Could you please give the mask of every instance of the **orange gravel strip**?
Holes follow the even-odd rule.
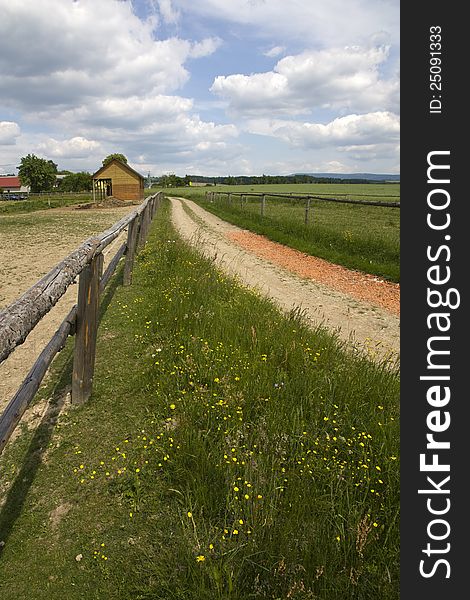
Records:
[[[250,251],[256,255],[297,274],[302,277],[314,280],[329,287],[380,307],[396,315],[400,315],[400,288],[399,284],[386,281],[374,276],[351,270],[290,248],[281,244],[273,242],[262,236],[251,232],[228,231],[226,236],[243,248]]]

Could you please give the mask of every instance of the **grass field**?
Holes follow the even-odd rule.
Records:
[[[99,334],[94,394],[85,407],[65,407],[55,426],[53,412],[45,413],[37,432],[27,431],[8,447],[0,459],[0,489],[5,489],[0,515],[0,540],[5,543],[0,560],[0,591],[2,599],[33,598],[37,600],[129,599],[202,600],[292,599],[296,600],[397,599],[399,570],[399,378],[396,371],[344,352],[335,339],[322,330],[310,331],[297,313],[285,319],[269,302],[233,283],[181,241],[169,225],[167,204],[158,216],[144,250],[139,254],[132,287],[116,287],[114,297],[105,296]],[[54,377],[38,398],[53,396],[53,405],[62,406],[65,386],[70,382],[70,344],[55,361]]]
[[[343,204],[311,199],[308,224],[304,224],[306,200],[285,200],[268,196],[264,216],[260,214],[260,198],[247,196],[245,202],[241,204],[240,197],[232,197],[230,204],[226,196],[211,203],[205,200],[206,191],[217,191],[282,193],[293,192],[297,194],[311,193],[325,197],[334,197],[346,199],[380,200],[386,202],[399,201],[399,184],[346,185],[342,184],[300,184],[296,186],[269,185],[263,186],[219,186],[211,188],[179,188],[171,190],[172,194],[192,199],[221,218],[304,252],[350,268],[377,275],[392,281],[400,281],[400,210],[396,208]]]
[[[46,210],[50,208],[55,208],[90,202],[92,198],[91,193],[87,194],[55,194],[40,196],[33,196],[31,199],[19,201],[0,201],[0,215],[5,214],[13,214],[38,211],[39,210]]]
[[[361,199],[365,197],[379,197],[384,200],[399,201],[400,197],[400,183],[380,184],[340,184],[328,183],[326,184],[281,184],[239,185],[233,186],[221,185],[205,187],[189,188],[193,190],[206,191],[229,191],[243,193],[253,192],[256,193],[280,193],[308,194],[324,196],[349,197],[352,199]]]

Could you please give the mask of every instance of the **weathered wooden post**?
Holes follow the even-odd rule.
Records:
[[[153,209],[152,220],[154,217],[157,212],[160,205],[160,193],[159,193],[155,195]]]
[[[95,361],[98,320],[100,276],[103,269],[103,253],[96,254],[89,264],[85,266],[79,277],[79,282],[75,344],[72,379],[72,404],[82,404],[88,400],[92,392]]]
[[[148,204],[141,214],[140,221],[140,227],[138,239],[138,249],[140,249],[144,246],[147,235],[148,228],[149,214],[149,209]]]
[[[231,202],[231,194],[229,191],[228,196],[228,203],[230,206]]]
[[[147,223],[145,235],[145,239],[147,239],[149,231],[153,216],[153,209],[152,200],[149,200],[147,207]]]
[[[263,194],[262,196],[261,205],[261,216],[263,217],[265,213],[266,195]]]
[[[310,199],[311,198],[308,198],[305,210],[305,225],[307,225],[309,221],[310,200]]]
[[[123,278],[123,285],[126,286],[130,285],[132,282],[132,274],[137,243],[137,236],[139,224],[139,217],[135,217],[129,224],[128,230],[127,243],[127,249],[124,267]]]

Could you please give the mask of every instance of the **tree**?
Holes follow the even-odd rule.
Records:
[[[102,162],[102,166],[105,166],[114,159],[116,159],[126,164],[128,163],[126,156],[120,153],[115,153],[108,155]]]
[[[18,171],[19,177],[23,185],[29,185],[33,193],[52,190],[56,180],[57,166],[53,161],[40,158],[31,153],[22,158]]]
[[[59,186],[61,191],[68,192],[73,192],[90,191],[92,188],[92,177],[90,173],[84,172],[80,172],[78,173],[71,173],[67,175],[61,181]]]
[[[170,173],[168,174],[162,175],[160,178],[160,185],[165,188],[170,187],[180,187],[184,186],[184,179],[175,175],[174,173]]]

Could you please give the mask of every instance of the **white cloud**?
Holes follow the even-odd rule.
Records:
[[[0,121],[0,145],[13,145],[16,143],[16,139],[20,136],[21,131],[19,126],[16,122],[6,121]]]
[[[270,49],[270,50],[263,52],[263,55],[272,58],[276,57],[284,53],[286,49],[284,46],[275,46]]]
[[[284,57],[276,64],[273,71],[248,75],[238,74],[216,77],[211,88],[212,92],[229,101],[229,107],[233,112],[248,115],[268,111],[280,114],[300,114],[309,112],[316,108],[331,108],[348,111],[398,110],[399,77],[389,80],[380,79],[379,66],[388,58],[388,47],[376,47],[372,48],[352,46],[317,51],[309,50],[297,55]]]
[[[190,76],[184,65],[187,60],[210,55],[219,47],[220,39],[210,38],[195,42],[174,37],[157,41],[154,36],[154,24],[152,20],[142,21],[133,13],[131,1],[101,0],[37,0],[33,3],[26,0],[0,0],[0,68],[2,75],[0,97],[6,104],[26,106],[31,109],[75,106],[78,102],[86,102],[91,98],[106,96],[125,97],[150,89],[155,93],[168,93],[181,87]]]
[[[65,130],[69,121],[76,127],[78,123],[85,134],[115,144],[121,142],[131,143],[135,140],[140,140],[144,143],[158,148],[160,153],[163,145],[167,144],[169,149],[173,147],[184,148],[201,143],[217,142],[238,137],[238,129],[232,124],[219,125],[211,121],[204,121],[196,114],[192,113],[193,104],[192,100],[177,96],[158,95],[151,97],[133,96],[125,99],[115,98],[106,98],[65,113],[60,121]]]
[[[151,165],[160,172],[163,165],[174,171],[177,164],[207,157],[211,152],[217,155],[220,162],[238,156],[242,150],[234,141],[238,135],[238,129],[232,124],[219,125],[211,121],[205,121],[192,112],[192,100],[175,96],[160,96],[145,98],[134,96],[125,100],[112,98],[100,100],[66,113],[56,124],[60,124],[63,130],[67,130],[69,121],[73,123],[72,131],[79,126],[86,140],[99,140],[101,145],[98,150],[103,156],[111,152],[124,152],[137,169],[145,170]],[[64,145],[57,146],[57,140],[52,142],[48,139],[38,147],[42,150],[58,157]],[[94,146],[89,153],[89,168],[95,171],[97,151]]]
[[[256,119],[248,122],[247,129],[252,133],[271,136],[282,139],[294,147],[313,148],[321,148],[334,146],[346,150],[352,150],[362,147],[368,146],[370,150],[380,144],[397,144],[400,130],[398,115],[388,112],[376,112],[362,115],[353,114],[338,118],[326,124],[281,120]]]
[[[99,99],[64,113],[64,125],[68,121],[94,127],[122,129],[126,130],[142,126],[149,127],[155,122],[171,122],[181,114],[189,111],[193,106],[192,100],[176,96],[159,95],[149,96],[138,96],[134,95],[126,98],[107,97]]]
[[[90,156],[96,156],[101,147],[100,143],[93,140],[89,140],[83,137],[78,136],[65,140],[57,140],[53,138],[49,138],[39,144],[38,151],[45,154],[49,157],[62,159],[71,158],[86,158]]]
[[[202,1],[186,0],[173,0],[173,6],[206,19],[215,19],[239,25],[244,29],[249,28],[259,37],[278,39],[302,40],[308,47],[314,44],[320,47],[356,43],[363,43],[379,32],[386,32],[394,44],[399,38],[399,0],[332,0],[316,2],[312,0],[206,0]]]
[[[171,0],[156,0],[157,5],[160,13],[166,23],[173,24],[177,23],[180,17],[180,11],[174,9],[173,5]]]
[[[199,58],[213,54],[222,44],[222,40],[218,37],[213,37],[211,38],[207,38],[199,42],[192,44],[189,54],[190,58]]]

